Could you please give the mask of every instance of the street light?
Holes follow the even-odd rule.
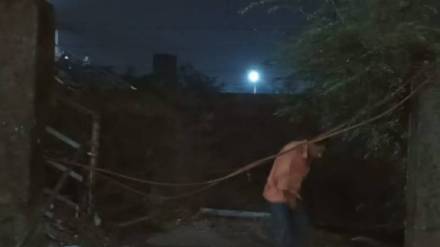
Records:
[[[253,83],[253,93],[256,94],[257,92],[257,85],[261,78],[261,77],[260,73],[256,70],[252,70],[248,72],[248,80],[252,85]]]

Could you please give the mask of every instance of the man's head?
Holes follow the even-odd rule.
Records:
[[[323,154],[324,153],[326,148],[324,144],[320,143],[309,143],[308,146],[308,154],[311,159],[317,159],[322,158]]]

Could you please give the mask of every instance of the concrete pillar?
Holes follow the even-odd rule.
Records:
[[[42,181],[42,173],[43,167],[37,163],[37,143],[39,128],[37,121],[42,116],[48,97],[47,93],[51,75],[51,63],[53,59],[52,12],[48,5],[45,1],[23,0],[0,0],[0,7],[0,246],[4,247],[15,246],[24,238],[32,224],[40,213],[37,209]],[[39,246],[38,242],[33,242],[31,246]]]
[[[412,112],[410,134],[410,143],[408,167],[407,186],[406,190],[407,196],[406,247],[430,247],[439,246],[440,242],[440,82],[437,78],[421,92],[414,101]]]

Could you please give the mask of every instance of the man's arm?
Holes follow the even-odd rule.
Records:
[[[302,200],[301,196],[297,193],[295,193],[295,194],[287,190],[283,190],[283,193],[286,199],[287,199],[287,203],[292,209],[296,208],[298,199],[299,200]]]

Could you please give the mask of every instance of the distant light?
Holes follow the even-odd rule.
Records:
[[[248,78],[249,82],[253,83],[254,84],[258,83],[260,81],[261,77],[259,72],[255,70],[250,70],[248,74]]]
[[[67,56],[64,56],[65,61],[66,60],[69,60],[70,58],[70,57],[66,55]]]

